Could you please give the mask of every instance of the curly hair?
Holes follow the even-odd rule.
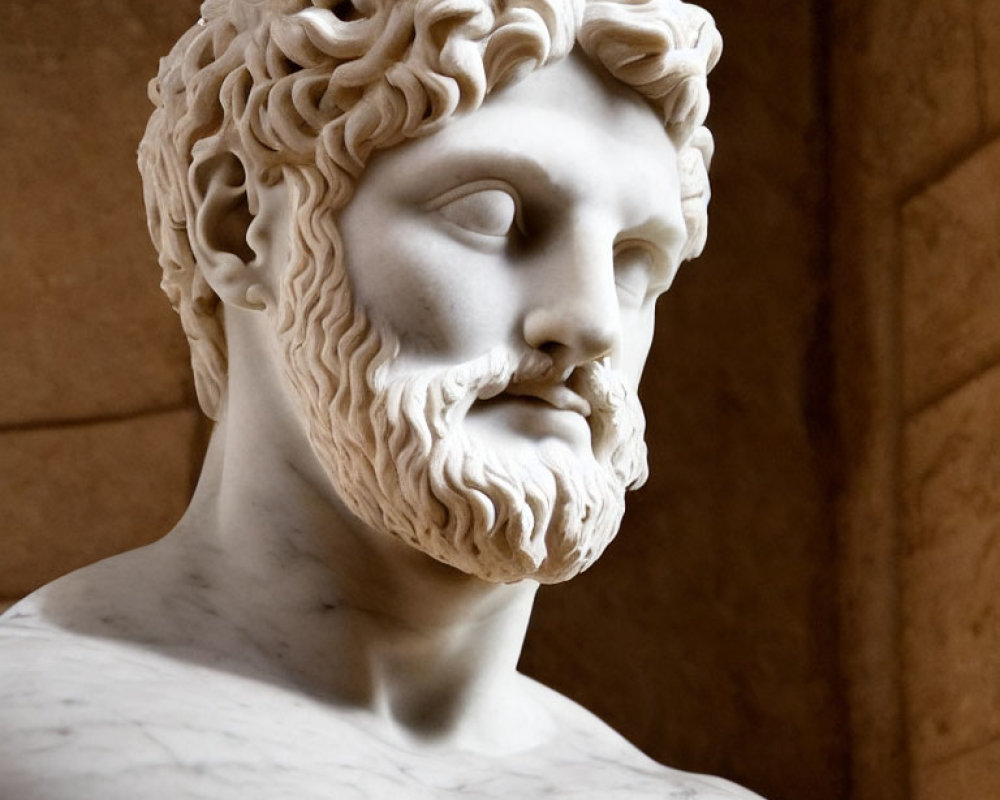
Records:
[[[344,282],[335,214],[347,204],[372,152],[433,132],[456,115],[476,110],[492,91],[544,65],[565,57],[577,43],[592,60],[645,97],[660,115],[677,149],[688,238],[684,258],[695,257],[704,246],[712,138],[703,124],[708,109],[707,74],[721,54],[721,39],[708,12],[677,0],[249,0],[205,0],[201,19],[179,39],[149,86],[154,109],[138,151],[149,227],[163,272],[162,287],[180,318],[190,344],[198,398],[206,414],[217,417],[228,367],[220,302],[199,268],[189,238],[198,208],[189,186],[189,174],[200,153],[234,152],[258,183],[269,185],[284,177],[296,189],[299,216],[329,243],[334,284]],[[318,275],[298,275],[293,279],[316,282]]]

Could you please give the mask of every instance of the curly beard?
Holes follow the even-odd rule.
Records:
[[[624,513],[625,489],[639,487],[647,476],[644,416],[638,398],[604,362],[580,365],[572,376],[573,390],[589,404],[590,452],[582,455],[554,435],[508,447],[485,441],[469,429],[467,416],[478,401],[502,394],[508,386],[547,379],[553,366],[550,357],[533,350],[519,356],[499,348],[464,364],[443,368],[425,368],[393,376],[400,344],[394,335],[374,329],[361,309],[352,307],[345,275],[338,281],[324,281],[314,259],[308,269],[285,281],[280,332],[287,374],[307,418],[309,437],[315,454],[345,505],[368,527],[391,534],[440,561],[488,582],[510,582],[530,578],[546,584],[567,580],[592,565],[615,536]]]

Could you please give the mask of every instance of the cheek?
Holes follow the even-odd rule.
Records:
[[[433,360],[467,360],[478,356],[498,345],[506,343],[511,329],[509,309],[502,290],[503,281],[472,255],[414,225],[399,221],[381,231],[345,237],[345,262],[355,299],[373,321],[385,325],[398,336],[405,351]]]
[[[618,368],[630,387],[637,390],[651,345],[655,326],[655,306],[651,303],[648,308],[622,314],[622,342],[618,364]]]

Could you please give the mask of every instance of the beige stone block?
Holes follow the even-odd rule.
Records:
[[[941,181],[911,200],[902,211],[904,397],[908,407],[913,409],[1000,359],[1000,190],[1000,139],[980,150]]]
[[[196,17],[197,2],[79,2],[70,14],[63,3],[11,0],[4,4],[0,41],[0,94],[4,104],[0,127],[0,259],[3,265],[4,291],[0,297],[0,425],[129,413],[149,408],[174,406],[192,397],[186,349],[178,321],[158,288],[159,270],[145,225],[134,153],[150,110],[145,88],[168,44]]]
[[[994,741],[988,745],[958,755],[943,762],[915,766],[912,778],[913,800],[996,800],[1000,795],[1000,741]]]
[[[895,173],[904,186],[940,171],[981,134],[979,64],[977,59],[975,5],[965,0],[880,0],[873,15],[873,24],[881,29],[869,33],[885,50],[883,56],[886,73],[871,76],[863,89],[877,105],[882,129],[879,133],[883,157],[890,159]]]
[[[196,452],[199,448],[200,416],[191,409],[105,423],[0,433],[0,506],[3,510],[0,526],[0,598],[19,596],[64,573],[117,552],[151,542],[166,533],[183,513],[194,481]]]
[[[904,442],[904,547],[902,563],[903,673],[912,765],[927,765],[979,747],[1000,737],[1000,542],[1000,366],[979,377],[943,401],[912,419],[906,426]]]

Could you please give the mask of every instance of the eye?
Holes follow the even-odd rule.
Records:
[[[516,194],[512,187],[502,181],[484,181],[458,187],[432,200],[427,207],[441,215],[447,221],[467,231],[489,237],[507,237],[519,224],[519,206]]]
[[[656,259],[650,248],[641,243],[625,242],[616,246],[614,253],[615,280],[621,302],[624,306],[637,308],[644,304],[650,293],[650,287],[656,267]]]

